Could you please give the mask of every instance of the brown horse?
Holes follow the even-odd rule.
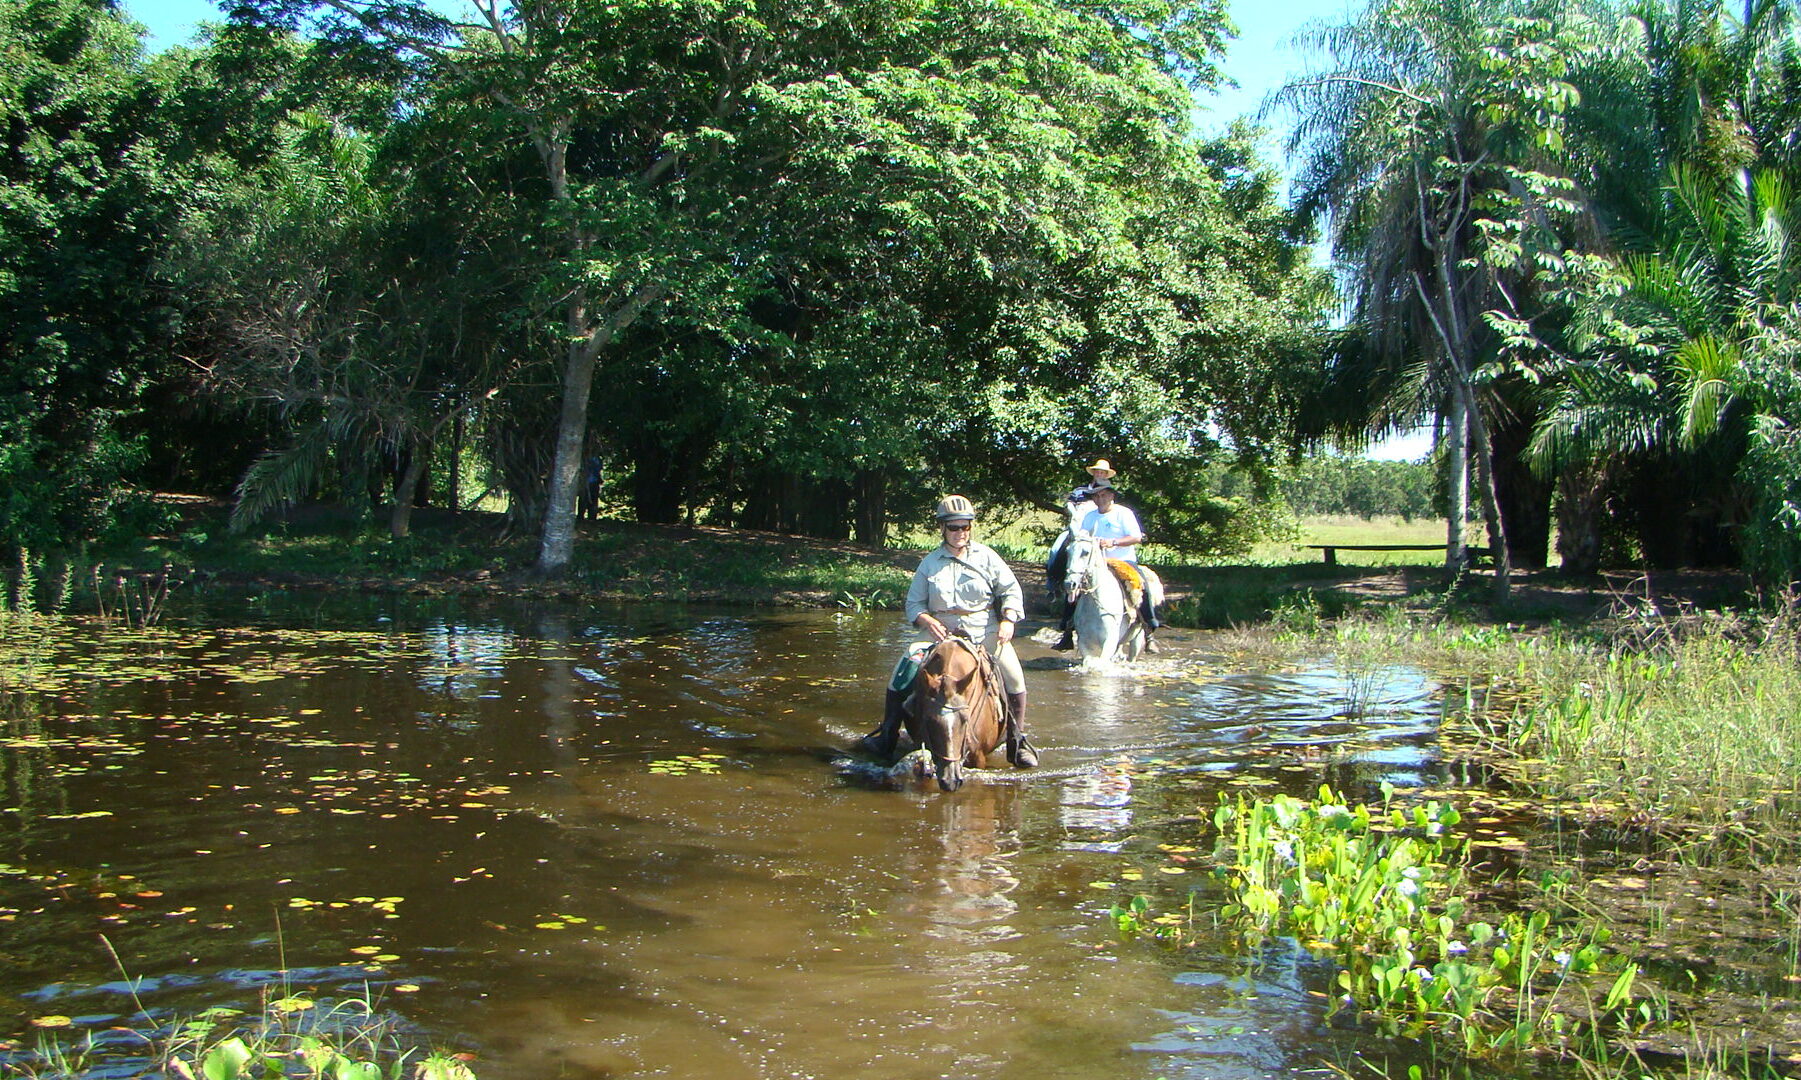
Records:
[[[1007,740],[1008,724],[1000,676],[987,652],[978,644],[962,637],[952,637],[935,645],[924,661],[914,682],[906,728],[916,743],[930,751],[938,784],[943,791],[956,791],[964,782],[964,767],[985,768],[989,756]]]

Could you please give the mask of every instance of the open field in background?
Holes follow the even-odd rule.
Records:
[[[1198,559],[1148,543],[1141,557],[1149,565],[1270,566],[1323,562],[1321,551],[1307,549],[1307,544],[1444,544],[1444,522],[1433,519],[1404,520],[1398,517],[1379,517],[1367,520],[1351,515],[1302,517],[1293,539],[1265,542],[1243,556]],[[1043,512],[980,520],[976,537],[1010,559],[1021,561],[1043,560],[1049,540],[1061,526],[1061,515]],[[1443,551],[1359,552],[1340,551],[1340,565],[1367,566],[1437,566],[1443,563]],[[932,529],[914,529],[895,535],[891,545],[904,549],[924,549],[937,545],[939,535]],[[1474,546],[1486,544],[1486,533],[1479,523],[1472,523],[1469,539]],[[1146,527],[1155,536],[1154,521]]]
[[[1269,565],[1322,561],[1322,553],[1304,546],[1311,544],[1444,544],[1445,526],[1442,520],[1419,518],[1408,521],[1398,517],[1379,517],[1367,520],[1354,516],[1339,516],[1312,516],[1301,519],[1298,535],[1292,540],[1261,543],[1245,558],[1218,560],[1225,563],[1245,563]],[[1361,551],[1339,551],[1339,564],[1364,566],[1441,565],[1445,558],[1442,550],[1383,552]],[[1473,545],[1486,545],[1485,529],[1473,522],[1468,538]]]

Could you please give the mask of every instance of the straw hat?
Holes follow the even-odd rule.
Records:
[[[1094,463],[1087,467],[1087,471],[1099,478],[1103,479],[1112,477],[1117,474],[1107,459],[1097,459]]]

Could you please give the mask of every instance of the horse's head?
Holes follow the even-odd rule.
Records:
[[[980,666],[971,649],[952,641],[945,641],[931,652],[920,669],[917,702],[923,744],[932,756],[935,776],[941,789],[948,792],[957,790],[964,781],[964,760],[967,754],[976,696],[987,691],[979,678]]]
[[[1093,535],[1077,532],[1072,535],[1068,543],[1068,557],[1062,583],[1062,587],[1066,602],[1073,603],[1084,593],[1093,589],[1095,568],[1104,564],[1099,545]]]

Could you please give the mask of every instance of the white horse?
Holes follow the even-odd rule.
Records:
[[[1141,611],[1131,603],[1124,586],[1109,565],[1105,550],[1091,534],[1073,531],[1067,543],[1068,555],[1062,586],[1067,600],[1074,603],[1074,627],[1077,646],[1084,664],[1094,659],[1104,664],[1118,660],[1135,661],[1145,646],[1146,634]],[[1143,578],[1143,588],[1150,589],[1154,601],[1161,602],[1161,583],[1149,569],[1135,566]]]

